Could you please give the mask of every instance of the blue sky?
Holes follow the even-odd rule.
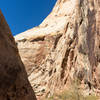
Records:
[[[57,0],[1,0],[0,3],[0,8],[2,11],[7,21],[7,22],[9,25],[14,36],[15,35],[19,33],[23,32],[28,29],[32,28],[39,25],[48,15],[51,11]]]

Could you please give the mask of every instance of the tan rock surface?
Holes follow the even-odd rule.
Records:
[[[29,77],[31,84],[38,96],[46,93],[51,95],[56,91],[60,89],[63,89],[64,85],[66,88],[70,82],[76,77],[85,83],[90,83],[94,90],[95,89],[100,89],[100,85],[99,87],[100,81],[99,77],[100,73],[100,70],[98,70],[100,66],[100,1],[98,0],[58,0],[53,10],[49,16],[44,20],[40,26],[34,28],[24,32],[14,37],[17,43],[21,57],[26,67]]]
[[[9,28],[8,24],[7,24],[1,11],[0,12],[0,100],[36,100],[36,98],[31,86],[28,80],[26,71],[25,70],[24,66],[19,56],[18,50],[13,37]]]

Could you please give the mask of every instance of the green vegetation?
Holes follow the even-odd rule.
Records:
[[[64,90],[63,92],[56,94],[55,94],[51,97],[49,98],[44,99],[46,100],[99,100],[97,99],[99,98],[94,95],[90,95],[86,96],[86,97],[82,95],[82,92],[79,88],[80,81],[77,80],[73,82],[71,89],[67,90]]]
[[[98,97],[94,96],[95,95],[91,95],[84,97],[82,94],[78,93],[78,94],[74,92],[70,91],[65,91],[60,94],[56,94],[49,98],[44,99],[47,100],[98,100]]]

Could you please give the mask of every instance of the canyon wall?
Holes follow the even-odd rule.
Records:
[[[15,42],[8,25],[1,11],[0,12],[0,100],[36,100],[36,98],[32,88],[28,80],[26,71],[25,70],[25,69],[20,57],[19,56],[18,50]]]
[[[71,83],[76,78],[85,84],[91,84],[87,86],[93,91],[100,91],[100,1],[98,0],[57,0],[57,2],[55,6],[49,16],[38,26],[32,29],[26,31],[16,36],[15,37],[16,42],[23,62],[24,62],[28,75],[30,81],[32,86],[35,91],[37,96],[41,96],[45,94],[50,95],[52,95],[55,91],[63,89],[64,87],[68,87]]]

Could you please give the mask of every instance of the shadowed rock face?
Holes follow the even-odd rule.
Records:
[[[0,12],[0,100],[36,100],[35,94],[34,93],[27,78],[27,74],[25,70],[24,66],[19,56],[18,50],[16,46],[15,42],[8,25],[5,20],[3,15],[1,11]]]
[[[18,35],[15,37],[19,50],[22,59],[26,67],[29,77],[31,84],[37,94],[38,95],[42,95],[46,93],[51,95],[58,89],[63,89],[65,85],[67,88],[69,84],[70,86],[71,81],[77,78],[81,81],[84,81],[84,83],[90,83],[94,90],[98,89],[100,92],[100,38],[100,0],[58,0],[53,10],[50,15],[46,18],[40,26],[36,27]]]

